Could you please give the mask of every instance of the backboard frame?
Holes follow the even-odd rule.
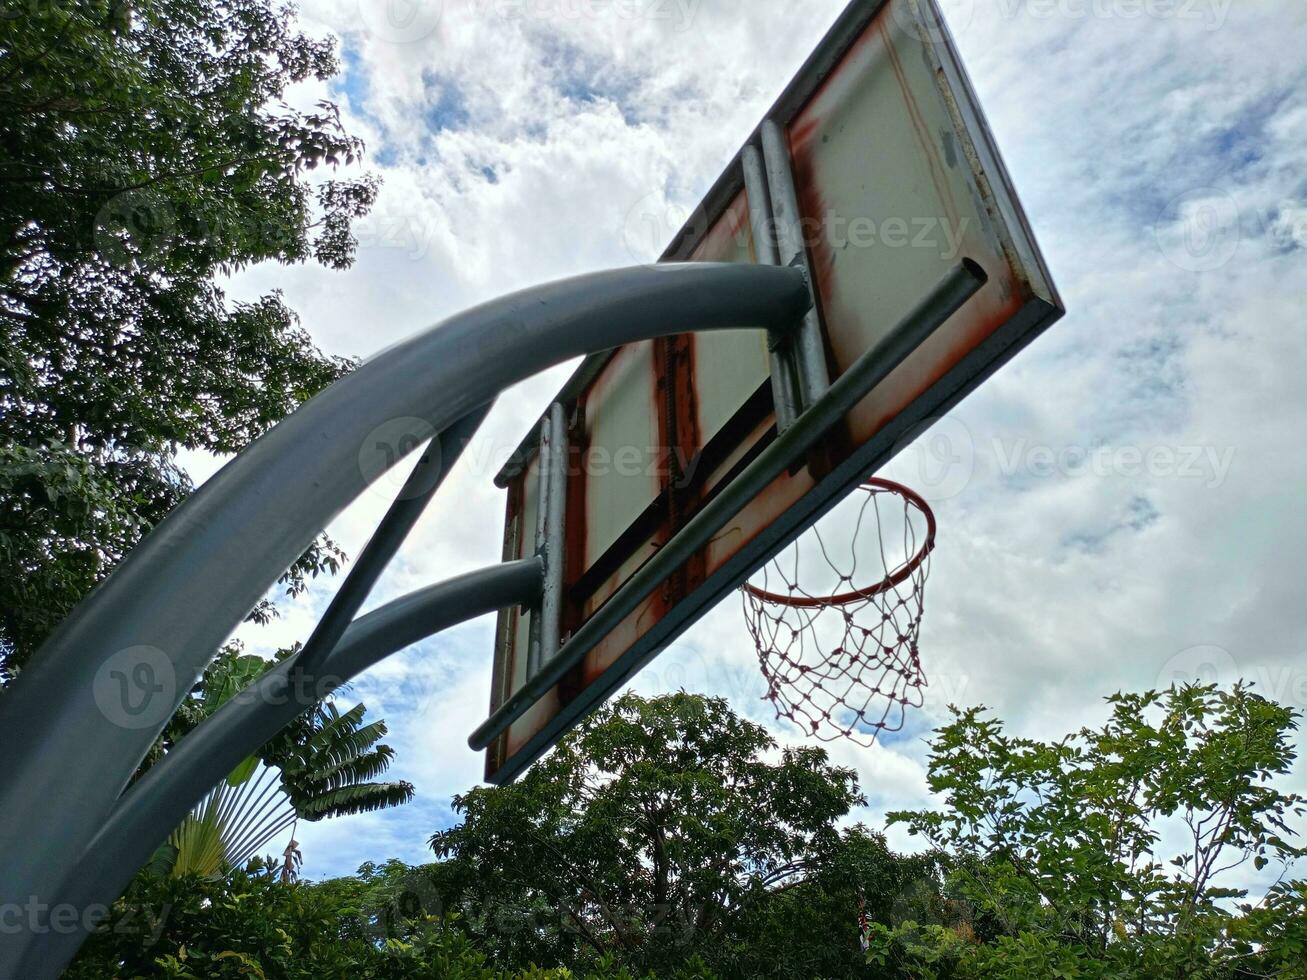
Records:
[[[588,677],[578,668],[569,684],[561,685],[557,708],[538,721],[534,732],[511,748],[508,732],[494,741],[487,751],[486,780],[498,783],[511,781],[579,720],[601,703],[704,613],[741,584],[759,566],[819,518],[936,419],[946,413],[1062,315],[1064,309],[935,0],[853,0],[708,193],[702,205],[675,236],[659,261],[687,261],[745,196],[744,154],[760,140],[769,119],[788,130],[817,96],[846,57],[881,17],[912,15],[931,41],[922,43],[972,171],[978,193],[1022,294],[1020,308],[932,383],[927,391],[816,480],[815,486],[711,573],[690,566],[665,611],[597,676]],[[531,478],[541,430],[538,423],[495,482],[510,489],[504,559],[521,558],[531,530],[523,531],[525,482]],[[520,612],[502,613],[496,639],[492,715],[513,691],[511,671]],[[615,350],[588,357],[554,399],[554,404],[574,407],[622,352]],[[769,417],[774,406],[764,385],[748,401],[749,416],[718,440],[725,445],[740,441]],[[726,485],[776,434],[761,438],[718,479],[716,488]],[[675,337],[656,346],[654,357],[675,357]],[[714,460],[726,460],[730,454],[711,442],[700,448]],[[569,528],[584,516],[568,510]],[[646,529],[636,529],[629,537],[641,540]],[[575,432],[578,420],[573,410],[570,429]]]

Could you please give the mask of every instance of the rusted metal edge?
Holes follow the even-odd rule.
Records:
[[[890,0],[853,0],[838,18],[788,86],[751,132],[708,192],[701,205],[677,233],[658,261],[681,261],[692,252],[744,188],[742,156],[744,147],[759,142],[764,122],[771,118],[787,128],[829,76],[870,23]],[[613,356],[613,350],[587,357],[552,401],[568,405],[596,378]],[[504,488],[529,465],[537,450],[542,416],[525,435],[518,448],[495,477],[495,485]]]
[[[1065,305],[1057,289],[1026,213],[1016,193],[1015,186],[965,67],[958,56],[957,44],[936,0],[917,0],[922,16],[929,19],[926,28],[942,38],[944,43],[927,45],[927,55],[934,69],[938,88],[972,170],[977,176],[985,210],[994,221],[994,232],[1002,245],[1015,278],[1021,269],[1036,269],[1037,281],[1023,281],[1030,294],[1065,314]],[[960,104],[955,96],[958,92],[964,96]]]
[[[840,15],[775,103],[763,116],[706,196],[701,207],[678,233],[659,261],[678,261],[690,253],[744,187],[742,168],[743,146],[759,143],[764,123],[772,119],[785,128],[791,124],[889,0],[853,0]],[[703,227],[695,228],[699,220],[706,222]]]

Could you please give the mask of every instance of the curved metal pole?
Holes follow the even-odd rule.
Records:
[[[93,912],[112,903],[187,812],[236,766],[327,693],[400,650],[458,624],[503,608],[537,601],[542,587],[542,563],[536,557],[466,574],[401,598],[355,621],[326,658],[318,677],[296,677],[293,661],[283,662],[231,699],[156,764],[125,794],[77,862],[76,871],[58,892],[58,902],[77,910],[78,928],[72,931],[50,931],[37,935],[12,975],[35,979],[59,976],[95,924]]]
[[[490,412],[489,404],[464,417],[429,441],[392,506],[367,542],[299,655],[270,672],[286,674],[284,691],[278,681],[276,699],[289,694],[288,704],[300,713],[321,699],[311,695],[340,684],[329,672],[319,683],[319,674],[376,583]],[[150,854],[208,791],[197,789],[206,779],[210,787],[222,780],[222,771],[213,769],[229,762],[232,754],[223,745],[205,758],[205,739],[192,744],[189,736],[160,763],[168,763],[159,775],[141,781],[160,795],[156,798],[136,786],[119,801],[107,826],[120,826],[121,840],[106,838],[104,829],[76,862],[62,855],[60,869],[50,868],[51,876],[77,874],[70,887],[66,881],[54,895],[78,910],[112,902]],[[27,960],[19,975],[28,975],[61,957],[61,964],[72,958],[85,935],[75,934],[49,950],[30,935],[24,939],[39,948],[26,954],[14,949],[0,954],[0,968],[17,955]],[[273,717],[285,715],[274,707],[263,719],[243,719],[234,744],[244,760],[264,742],[252,746],[251,738],[272,729]],[[236,696],[258,700],[269,693],[256,685]],[[442,591],[429,594],[437,607],[444,595]],[[90,924],[90,918],[78,914],[78,923]],[[211,734],[222,738],[222,728]],[[498,595],[491,587],[488,597]],[[73,902],[66,900],[70,888]]]
[[[367,487],[358,453],[382,423],[415,418],[437,433],[492,399],[499,391],[559,362],[634,341],[692,330],[750,327],[781,329],[796,322],[811,304],[806,279],[798,269],[705,263],[646,266],[585,276],[524,291],[473,309],[383,353],[327,389],[248,447],[171,514],[58,628],[0,700],[0,739],[8,759],[0,791],[0,903],[44,901],[50,889],[47,867],[60,851],[80,852],[92,838],[146,751],[222,641],[336,514]],[[127,697],[129,680],[136,683],[135,702]]]

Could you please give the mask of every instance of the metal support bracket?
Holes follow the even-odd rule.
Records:
[[[538,286],[471,309],[372,358],[314,398],[245,449],[163,521],[60,626],[0,700],[0,741],[9,751],[0,789],[0,902],[36,900],[51,908],[57,901],[153,741],[226,637],[326,525],[370,484],[357,456],[381,425],[400,418],[421,418],[437,433],[480,411],[501,391],[557,363],[620,345],[686,331],[774,328],[797,320],[810,298],[801,277],[790,269],[695,261],[615,270]],[[303,677],[330,663],[336,637],[423,502],[421,492],[411,507],[397,508],[305,659],[286,668]],[[134,714],[126,724],[102,677],[141,664],[150,672],[149,715]],[[51,960],[27,958],[40,933],[26,930],[0,944],[0,974],[42,978],[58,973]],[[554,669],[556,657],[542,665],[541,676]],[[424,462],[423,477],[440,471]]]
[[[811,408],[830,386],[823,334],[814,281],[809,263],[789,146],[784,131],[774,119],[768,119],[761,126],[762,151],[780,265],[802,267],[807,278],[812,304],[795,331],[792,347],[800,394],[799,413]]]
[[[532,677],[557,654],[560,643],[563,586],[568,458],[567,428],[564,407],[557,402],[550,407],[540,433],[539,472],[535,553],[544,563],[544,581],[540,602],[531,612],[528,643],[527,676]]]
[[[102,820],[93,840],[67,860],[74,870],[56,894],[60,903],[83,912],[75,929],[45,929],[29,937],[31,944],[24,952],[14,942],[15,963],[0,962],[0,979],[56,977],[100,919],[89,910],[108,907],[167,835],[199,798],[329,689],[345,683],[396,652],[451,627],[509,605],[537,605],[543,581],[540,561],[533,558],[475,571],[397,599],[352,622],[322,660],[320,673],[308,675],[291,660],[274,667],[224,704],[145,773]]]
[[[489,412],[491,405],[487,404],[435,437],[424,450],[399,495],[358,557],[315,629],[294,661],[295,669],[306,675],[316,674],[358,613],[375,584],[416,524],[447,475]]]
[[[749,144],[744,149],[741,161],[756,257],[759,264],[774,266],[781,265],[765,167],[761,153],[755,145]],[[774,329],[767,332],[772,391],[778,432],[784,432],[792,425],[800,410],[800,395],[794,360],[793,330]]]

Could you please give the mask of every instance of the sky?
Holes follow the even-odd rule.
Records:
[[[871,748],[832,744],[832,759],[857,770],[869,803],[851,817],[880,828],[887,810],[929,806],[926,737],[952,704],[988,704],[1013,732],[1046,740],[1107,718],[1106,695],[1191,680],[1253,680],[1262,694],[1307,710],[1307,604],[1302,601],[1301,556],[1307,549],[1304,302],[1307,295],[1307,6],[1295,0],[941,0],[959,48],[1069,313],[888,469],[928,498],[940,521],[920,646],[931,687],[904,732]],[[303,28],[338,40],[343,73],[330,84],[296,90],[296,104],[331,97],[369,148],[368,167],[385,181],[350,271],[256,266],[229,283],[237,299],[280,288],[322,348],[364,358],[465,308],[526,285],[654,259],[840,12],[843,0],[421,0],[302,0]],[[364,861],[430,861],[427,837],[455,820],[451,799],[479,782],[483,764],[465,740],[487,711],[493,619],[480,620],[419,645],[358,678],[350,693],[389,724],[395,776],[415,783],[416,801],[399,809],[299,828],[307,876],[350,874]],[[504,499],[491,477],[572,370],[569,364],[509,390],[369,601],[369,607],[499,558]],[[684,689],[719,695],[790,745],[802,734],[774,722],[737,600],[730,599],[696,625],[633,682],[644,695]],[[270,626],[239,631],[249,648],[264,653],[307,637],[334,587],[320,582]],[[350,554],[357,554],[398,485],[384,478],[330,528]],[[1275,867],[1239,879],[1254,889],[1274,879]],[[217,462],[188,459],[201,480]]]

